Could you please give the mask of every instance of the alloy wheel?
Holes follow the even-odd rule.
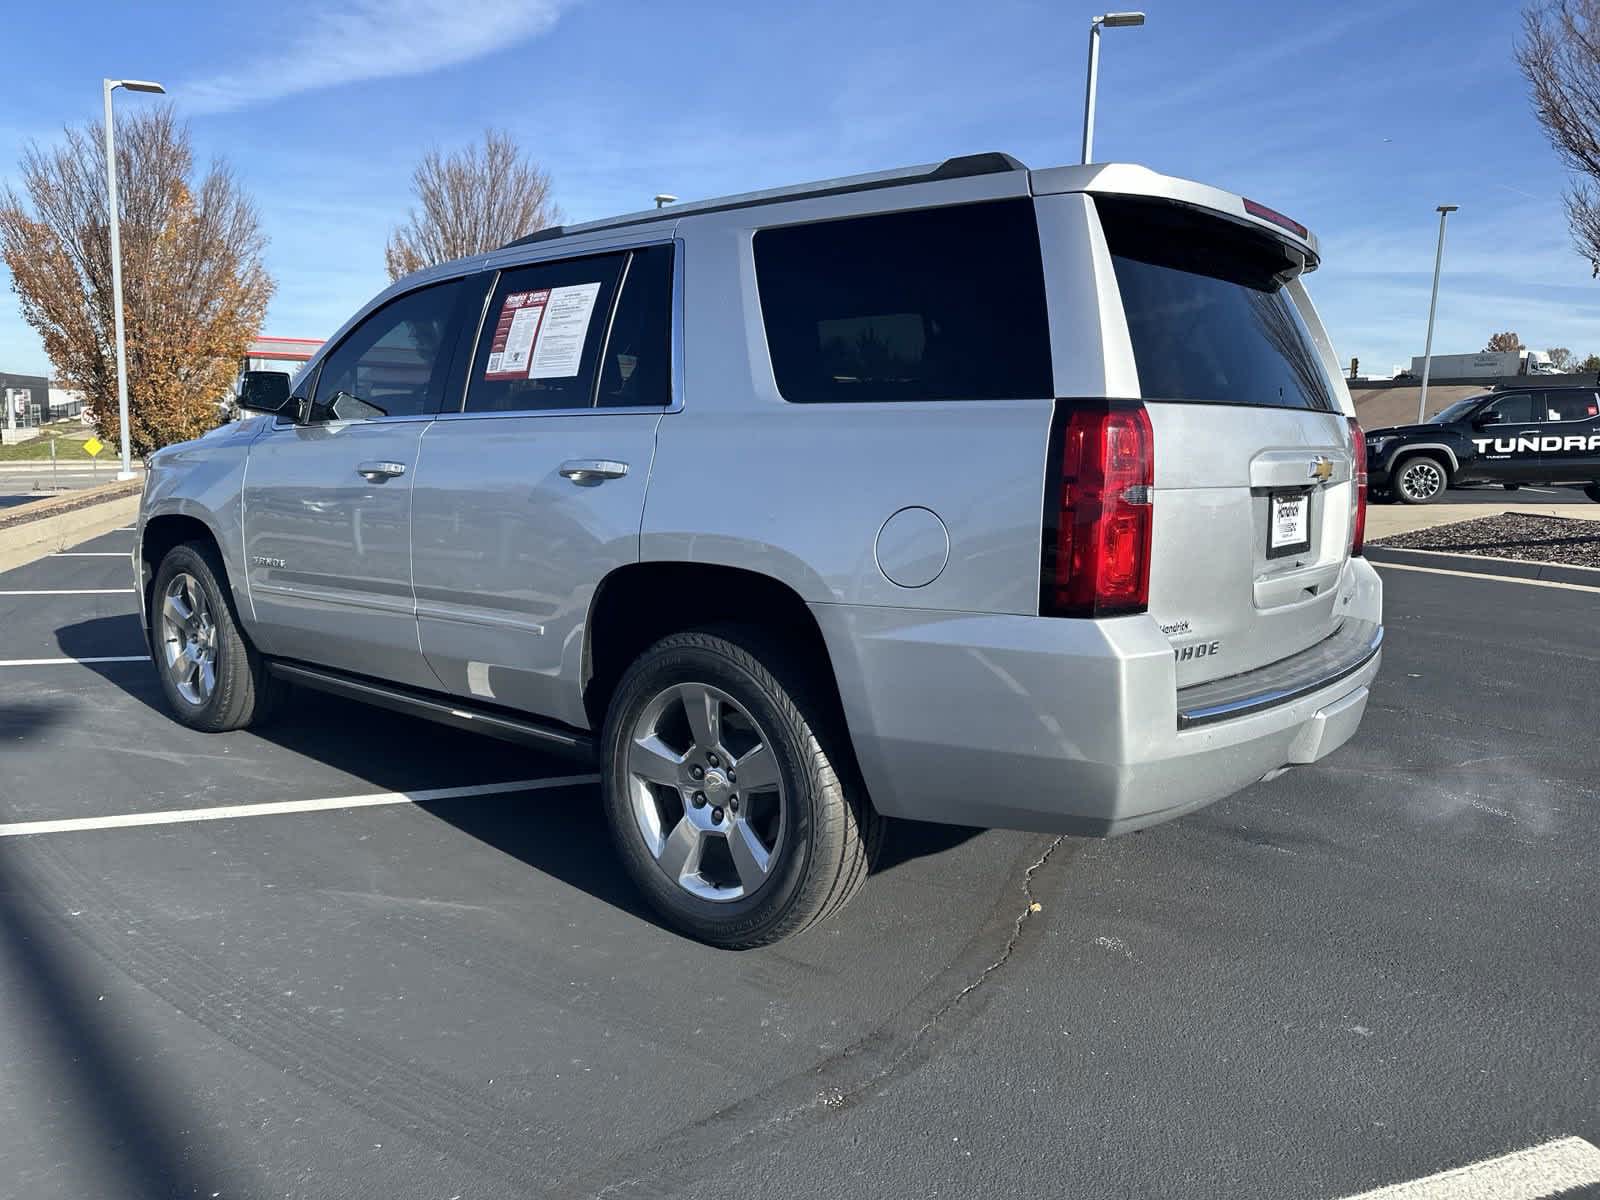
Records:
[[[204,706],[213,693],[216,685],[217,632],[204,590],[196,578],[185,572],[178,572],[168,584],[161,601],[161,633],[164,664],[176,691],[183,700],[196,707]]]
[[[1444,488],[1444,478],[1442,470],[1430,460],[1421,460],[1406,467],[1400,477],[1400,487],[1407,497],[1414,500],[1427,500],[1437,495]]]
[[[752,896],[771,876],[785,840],[784,784],[771,740],[745,707],[726,692],[704,683],[681,683],[663,690],[646,705],[632,728],[626,750],[627,786],[631,810],[648,850],[664,874],[686,892],[701,899],[724,903]]]

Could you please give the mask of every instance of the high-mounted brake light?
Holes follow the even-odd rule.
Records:
[[[1140,401],[1103,400],[1059,403],[1053,420],[1045,501],[1041,565],[1041,614],[1048,616],[1095,617],[1144,612],[1148,606],[1153,509],[1154,441],[1149,415]]]
[[[1249,199],[1244,199],[1243,204],[1247,213],[1270,222],[1293,233],[1303,240],[1309,238],[1309,231],[1306,227],[1283,214]]]
[[[1352,533],[1350,552],[1352,556],[1359,556],[1364,554],[1364,536],[1368,502],[1368,464],[1365,435],[1356,418],[1352,417],[1348,419],[1352,439],[1353,465]]]

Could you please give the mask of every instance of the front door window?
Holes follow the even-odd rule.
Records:
[[[451,345],[446,341],[463,280],[456,279],[403,295],[369,315],[324,359],[316,384],[312,415],[314,420],[365,420],[381,417],[422,416],[439,411]]]

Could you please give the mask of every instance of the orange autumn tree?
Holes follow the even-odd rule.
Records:
[[[140,455],[205,432],[220,421],[219,403],[231,390],[241,359],[258,332],[275,285],[260,261],[265,242],[256,211],[225,164],[216,161],[196,180],[189,130],[165,106],[119,120],[116,133],[131,449]],[[100,434],[114,443],[119,437],[117,390],[103,127],[97,124],[64,130],[64,142],[47,150],[30,143],[20,165],[21,194],[9,187],[0,196],[0,252],[9,268],[23,317],[39,333],[58,379],[85,394]]]

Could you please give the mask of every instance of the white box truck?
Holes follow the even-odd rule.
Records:
[[[1495,378],[1522,375],[1555,373],[1547,354],[1541,351],[1522,350],[1467,354],[1433,355],[1430,375],[1431,379],[1479,378]],[[1409,373],[1420,378],[1423,372],[1424,356],[1414,356]]]

